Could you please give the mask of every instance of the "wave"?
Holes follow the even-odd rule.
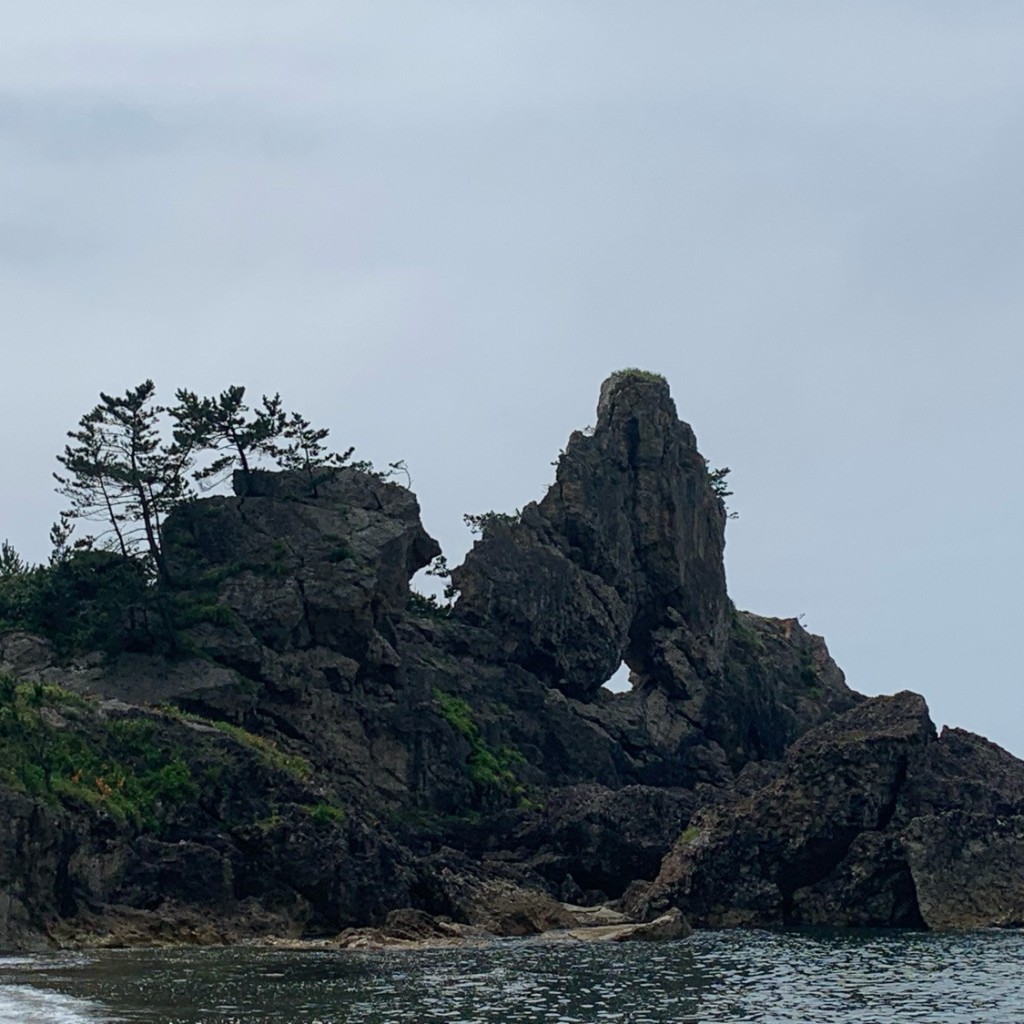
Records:
[[[102,1007],[90,1001],[18,984],[0,986],[0,1024],[109,1024],[116,1020]]]

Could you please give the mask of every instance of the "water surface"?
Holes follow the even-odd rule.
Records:
[[[240,947],[55,954],[0,959],[0,1024],[70,1024],[128,1022],[158,1024],[548,1024],[702,1024],[752,1022],[767,1024],[883,1024],[918,1021],[934,1024],[1019,1024],[1024,1018],[1024,935],[1018,932],[977,932],[960,934],[738,931],[698,934],[685,941],[663,944],[597,945],[504,940],[480,948],[390,952],[292,952]]]

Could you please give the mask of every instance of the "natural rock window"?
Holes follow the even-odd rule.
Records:
[[[623,661],[610,678],[603,684],[603,688],[608,690],[615,694],[620,694],[632,691],[632,685],[630,679],[630,670],[628,665]]]

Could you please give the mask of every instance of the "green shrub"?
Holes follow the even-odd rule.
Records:
[[[621,383],[636,382],[667,384],[667,380],[664,375],[634,367],[628,367],[611,373],[610,380],[616,385]]]
[[[113,552],[98,550],[76,551],[52,566],[40,566],[0,579],[0,627],[21,628],[49,638],[62,655],[88,650],[98,650],[113,653],[123,650],[150,650],[164,629],[164,623],[146,563],[140,558],[127,559]]]
[[[407,611],[414,615],[438,618],[445,618],[449,616],[451,610],[450,606],[442,604],[435,595],[425,595],[416,591],[410,591],[409,598],[407,602]]]
[[[493,510],[478,514],[463,514],[463,520],[472,533],[482,535],[486,533],[490,527],[496,524],[510,526],[519,523],[522,511],[517,509],[514,514],[498,512]]]
[[[313,805],[300,805],[301,809],[308,814],[313,823],[319,827],[326,827],[344,822],[346,818],[346,813],[343,809],[331,804],[321,802]]]
[[[680,843],[692,843],[701,833],[701,828],[692,824],[684,830],[679,839]]]
[[[200,574],[186,591],[156,584],[145,560],[102,550],[76,550],[54,564],[0,576],[0,629],[20,628],[49,639],[63,658],[94,650],[113,656],[125,652],[155,653],[173,657],[191,653],[183,632],[202,622],[229,628],[238,621],[234,611],[218,600],[217,588],[225,572]]]
[[[281,751],[271,739],[254,734],[239,726],[223,721],[205,718],[185,711],[172,705],[161,708],[163,712],[186,721],[194,722],[214,728],[257,753],[260,758],[265,764],[290,776],[297,781],[307,781],[312,773],[312,766],[308,760],[298,755],[290,755]]]
[[[454,729],[468,741],[471,750],[466,759],[467,774],[479,791],[494,790],[510,795],[521,797],[525,796],[525,789],[513,770],[515,766],[524,762],[521,752],[507,745],[494,750],[484,742],[470,707],[464,700],[435,688],[433,694],[443,717]]]
[[[189,751],[160,735],[156,723],[145,718],[102,719],[89,714],[86,699],[57,687],[0,678],[0,781],[52,804],[68,803],[102,807],[118,819],[129,821],[145,831],[160,832],[183,806],[193,804],[199,797],[202,780],[195,780],[185,759]]]
[[[184,630],[196,625],[207,623],[220,627],[229,628],[237,624],[237,615],[230,607],[217,601],[214,597],[204,594],[184,593],[173,595],[171,606],[171,624],[174,631]]]

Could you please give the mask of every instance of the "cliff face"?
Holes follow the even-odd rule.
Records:
[[[922,697],[907,692],[871,699],[811,732],[791,746],[775,777],[697,813],[665,859],[653,884],[631,893],[635,913],[653,915],[670,905],[685,906],[694,923],[713,926],[783,924],[928,927],[1020,926],[1024,919],[1024,890],[1019,877],[1024,855],[1024,763],[983,739],[958,729],[936,734]]]
[[[518,522],[493,522],[452,577],[460,593],[455,617],[490,633],[501,656],[579,703],[595,703],[603,685],[623,661],[629,666],[635,690],[615,707],[599,704],[585,712],[615,736],[620,749],[634,749],[636,777],[685,786],[701,780],[716,782],[748,760],[776,756],[805,729],[856,702],[820,639],[809,636],[796,622],[765,619],[735,611],[727,597],[723,559],[726,514],[689,426],[679,420],[666,383],[649,375],[623,373],[603,384],[593,433],[575,432],[558,462],[555,484],[540,502],[526,505]]]
[[[648,688],[659,687],[684,699],[690,695],[686,683],[719,670],[728,633],[729,611],[723,564],[725,510],[715,494],[691,429],[679,420],[666,384],[658,379],[612,378],[603,386],[593,434],[574,433],[559,461],[555,483],[541,502],[527,504],[518,523],[490,527],[452,578],[461,592],[457,610],[465,620],[490,626],[500,637],[508,658],[570,696],[590,701],[624,659]],[[674,663],[665,650],[671,645],[679,653]]]
[[[451,611],[410,601],[409,579],[437,553],[409,490],[364,473],[337,470],[316,484],[297,474],[257,474],[235,494],[182,506],[166,524],[166,552],[191,620],[176,660],[134,655],[59,664],[46,642],[20,633],[0,637],[0,671],[90,695],[73,706],[55,691],[8,688],[0,723],[40,742],[46,778],[7,770],[0,792],[16,825],[0,837],[0,945],[111,933],[133,940],[167,934],[208,939],[286,931],[324,932],[381,921],[389,909],[411,907],[512,931],[566,918],[553,899],[592,903],[623,896],[634,914],[651,916],[672,904],[704,924],[786,920],[949,924],[965,918],[941,894],[981,859],[972,839],[992,834],[993,864],[1016,855],[1019,833],[1000,816],[1020,814],[1019,761],[963,733],[934,736],[920,697],[869,702],[850,691],[822,641],[796,623],[737,611],[727,597],[723,564],[725,512],[693,437],[660,378],[628,370],[604,383],[593,432],[572,434],[549,492],[512,521],[492,520],[452,578],[461,595]],[[624,660],[631,669],[632,691],[614,696],[602,686]],[[103,766],[116,765],[131,801],[112,791]],[[971,923],[1014,918],[994,911],[979,901]]]

